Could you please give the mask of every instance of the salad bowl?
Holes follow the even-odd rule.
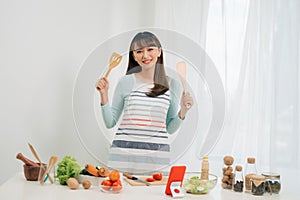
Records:
[[[217,182],[218,178],[217,176],[213,174],[209,174],[208,178],[209,178],[208,180],[204,180],[200,178],[201,176],[201,172],[186,172],[184,178],[183,184],[183,188],[187,193],[196,194],[206,194],[215,187],[215,186]]]

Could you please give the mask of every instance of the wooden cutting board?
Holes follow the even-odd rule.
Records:
[[[149,182],[150,186],[153,185],[166,185],[168,180],[168,177],[167,176],[163,176],[163,179],[159,181],[157,181]],[[132,186],[145,186],[145,184],[126,178],[128,177],[124,177],[122,178]],[[136,176],[137,178],[141,180],[146,181],[147,177],[148,178],[152,176]]]

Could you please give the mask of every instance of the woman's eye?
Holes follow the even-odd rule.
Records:
[[[137,53],[138,54],[142,53],[143,52],[139,50],[135,52]]]
[[[148,51],[153,51],[153,48],[148,48]]]

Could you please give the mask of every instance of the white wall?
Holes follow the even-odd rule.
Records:
[[[0,64],[1,110],[0,114],[1,154],[2,163],[0,174],[0,184],[16,173],[22,170],[22,162],[14,158],[19,151],[31,159],[34,159],[27,145],[28,141],[35,147],[43,161],[48,163],[48,158],[52,155],[73,155],[80,163],[95,162],[83,148],[76,134],[72,110],[72,93],[75,80],[81,65],[92,50],[98,45],[112,36],[125,31],[138,28],[144,25],[151,26],[151,18],[141,17],[147,15],[147,11],[139,9],[141,2],[137,0],[126,1],[91,1],[69,0],[59,1],[47,0],[43,1],[33,0],[22,1],[18,0],[5,0],[0,2]],[[147,6],[147,0],[142,5]]]

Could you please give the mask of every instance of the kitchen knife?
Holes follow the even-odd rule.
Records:
[[[145,184],[146,186],[150,186],[150,183],[147,182],[139,179],[137,177],[133,176],[132,175],[127,173],[123,173],[123,175],[129,179],[130,179],[137,182]]]

